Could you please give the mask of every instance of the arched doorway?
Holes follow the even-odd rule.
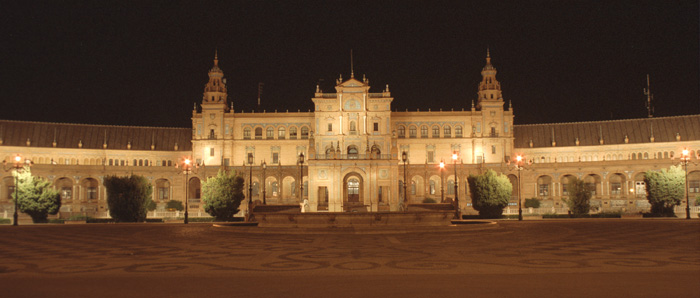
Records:
[[[356,208],[364,206],[363,189],[363,179],[359,174],[355,173],[351,173],[346,175],[343,181],[343,204],[346,211],[355,211]]]

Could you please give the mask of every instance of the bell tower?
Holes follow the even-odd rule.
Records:
[[[216,52],[213,60],[214,64],[208,73],[209,80],[205,85],[201,105],[201,111],[198,111],[196,104],[193,113],[192,121],[193,127],[193,156],[198,163],[208,165],[222,165],[226,167],[228,158],[232,152],[226,152],[225,148],[229,148],[226,144],[232,142],[233,132],[233,112],[228,102],[228,98],[226,83],[223,71],[219,68],[218,52]]]
[[[503,101],[500,83],[497,81],[496,77],[497,69],[491,64],[491,60],[489,51],[487,48],[486,64],[481,71],[482,79],[479,85],[478,94],[478,104],[479,108],[500,106],[502,110],[503,105]]]

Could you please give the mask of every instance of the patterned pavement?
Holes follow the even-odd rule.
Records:
[[[322,233],[285,233],[284,229],[269,230],[252,227],[215,227],[210,224],[115,224],[0,226],[0,292],[13,294],[8,297],[31,297],[80,293],[95,293],[101,296],[151,296],[188,297],[201,295],[226,296],[232,292],[265,297],[289,296],[322,297],[371,297],[375,296],[422,297],[440,293],[447,296],[470,292],[479,296],[613,296],[619,294],[636,296],[665,297],[687,294],[700,298],[700,220],[650,220],[591,219],[587,220],[500,221],[495,225],[471,225],[417,230],[413,232],[339,231],[327,230]],[[133,288],[119,285],[144,284]]]

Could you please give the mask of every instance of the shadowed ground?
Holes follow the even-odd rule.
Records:
[[[500,221],[495,225],[469,225],[415,230],[329,229],[316,231],[302,230],[289,231],[251,227],[215,227],[210,224],[116,224],[0,226],[0,291],[3,297],[87,297],[189,297],[193,296],[314,297],[484,297],[573,297],[611,296],[657,297],[700,296],[700,220],[651,220],[590,219],[586,220]]]

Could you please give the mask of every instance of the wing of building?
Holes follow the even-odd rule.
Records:
[[[695,158],[700,144],[700,115],[591,122],[526,125],[513,125],[514,111],[510,103],[506,106],[496,72],[488,53],[475,99],[463,99],[464,108],[458,111],[391,111],[393,99],[388,84],[378,92],[370,92],[370,80],[355,78],[353,72],[347,80],[339,78],[332,93],[316,88],[311,99],[315,107],[313,112],[236,112],[228,98],[226,81],[216,56],[200,103],[192,110],[192,128],[137,127],[33,122],[0,120],[0,154],[9,164],[18,153],[33,161],[32,172],[53,182],[62,195],[61,218],[76,214],[103,214],[107,209],[103,176],[139,174],[150,180],[154,187],[153,198],[161,211],[169,200],[188,200],[191,212],[203,213],[200,198],[201,183],[221,169],[242,172],[255,203],[272,205],[297,204],[308,198],[309,211],[399,211],[406,205],[430,199],[440,202],[452,202],[457,195],[460,207],[467,214],[472,212],[466,177],[490,169],[507,174],[514,186],[512,205],[517,205],[519,184],[522,198],[540,198],[544,207],[556,211],[563,207],[569,177],[581,177],[594,193],[593,204],[602,209],[634,211],[648,209],[642,173],[678,164],[679,151],[687,147]],[[0,199],[0,217],[13,211],[11,195],[14,183],[10,172],[3,172]],[[186,181],[177,165],[190,157],[200,166]],[[694,171],[689,174],[690,192],[700,191],[700,174]],[[526,162],[519,173],[513,162],[516,156],[522,156]]]

